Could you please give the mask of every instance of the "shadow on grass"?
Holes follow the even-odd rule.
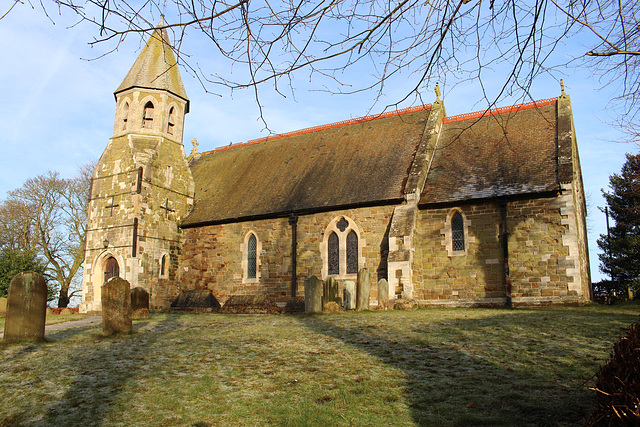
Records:
[[[337,322],[330,316],[300,317],[300,322],[313,331],[336,339],[357,348],[387,365],[404,372],[405,384],[403,397],[409,405],[413,420],[418,425],[580,425],[593,403],[593,393],[588,390],[588,380],[602,363],[602,353],[608,354],[609,343],[603,343],[600,338],[609,334],[614,342],[620,327],[636,319],[629,315],[606,321],[600,313],[556,310],[542,311],[494,309],[489,316],[433,320],[429,319],[429,310],[423,310],[424,316],[398,316],[398,321],[411,320],[404,326],[407,333],[389,334],[389,329],[376,325],[373,315],[367,322],[368,313],[354,314],[354,326],[345,326],[344,318]]]
[[[140,331],[149,321],[135,322],[133,334],[117,334],[107,337],[100,335],[93,336],[93,345],[84,347],[89,350],[83,354],[77,354],[64,362],[76,367],[76,376],[63,397],[50,407],[38,425],[71,425],[98,426],[103,424],[108,414],[114,411],[125,411],[127,407],[120,407],[122,403],[116,403],[120,394],[131,380],[142,374],[141,370],[148,356],[149,346],[162,339],[164,334],[171,331],[178,322],[180,315],[173,315],[159,322],[148,330]],[[69,330],[62,330],[55,334],[51,334],[52,339],[59,334],[68,334]]]

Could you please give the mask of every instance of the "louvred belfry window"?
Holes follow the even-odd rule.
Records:
[[[347,274],[358,274],[358,238],[356,232],[352,230],[347,234],[346,246],[347,268]]]
[[[247,260],[248,261],[247,268],[247,277],[251,279],[256,278],[257,266],[257,240],[255,235],[251,234],[248,241]]]
[[[460,212],[455,212],[452,217],[451,222],[451,227],[452,247],[453,251],[465,251],[464,221]]]
[[[174,131],[175,123],[175,112],[174,114],[175,108],[171,107],[168,118],[167,133],[173,135]]]
[[[153,121],[154,107],[153,103],[150,101],[145,104],[144,108],[143,117],[143,122],[142,127],[144,128],[151,129],[153,126]]]
[[[333,275],[339,275],[339,240],[337,234],[333,231],[328,238],[328,274]]]

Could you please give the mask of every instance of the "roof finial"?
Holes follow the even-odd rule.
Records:
[[[435,90],[436,97],[436,101],[440,101],[441,91],[440,93],[439,83],[436,83]]]
[[[566,95],[565,92],[565,88],[564,84],[563,79],[560,79],[561,92],[561,96],[565,96]]]
[[[191,142],[193,145],[193,147],[191,151],[191,155],[193,156],[199,153],[197,148],[199,144],[196,138],[194,138]]]

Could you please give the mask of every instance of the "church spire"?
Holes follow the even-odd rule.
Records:
[[[169,42],[167,31],[165,27],[164,17],[162,17],[158,25],[158,27],[150,37],[145,46],[132,67],[123,81],[115,92],[116,95],[131,88],[154,89],[167,91],[180,98],[186,102],[186,109],[185,114],[189,109],[189,100],[186,94],[178,68],[176,60]]]

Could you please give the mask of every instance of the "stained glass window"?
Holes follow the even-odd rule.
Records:
[[[346,252],[347,258],[347,274],[358,274],[358,238],[356,232],[352,230],[348,233],[347,238]]]
[[[256,278],[257,250],[257,240],[254,234],[251,234],[248,243],[248,258],[247,273],[247,277],[251,279]]]
[[[328,238],[328,275],[339,275],[339,240],[337,234],[333,231]]]
[[[464,224],[463,218],[460,212],[455,212],[451,220],[452,244],[453,251],[461,251],[465,250]]]

